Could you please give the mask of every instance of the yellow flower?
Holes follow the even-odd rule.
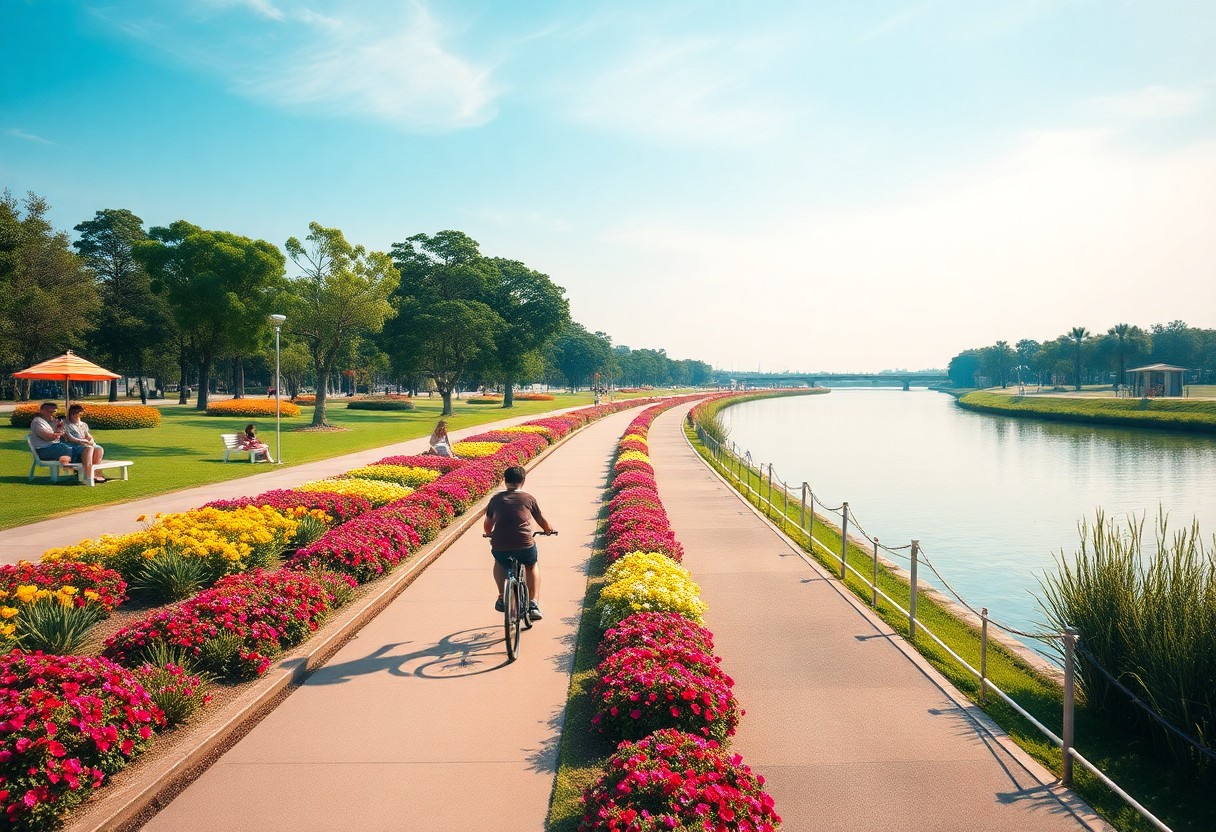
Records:
[[[504,443],[492,442],[457,442],[452,447],[452,451],[457,457],[471,459],[487,457],[498,451],[502,447]]]
[[[16,590],[15,595],[18,601],[22,603],[32,603],[37,596],[38,591],[36,586],[32,585],[19,585]]]
[[[0,618],[7,620],[12,618],[18,614],[18,608],[7,606],[0,606]]]

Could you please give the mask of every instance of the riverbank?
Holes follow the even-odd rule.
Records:
[[[956,396],[958,406],[972,411],[1014,417],[1122,427],[1138,427],[1204,433],[1216,433],[1216,400],[1174,399],[1131,399],[1053,396],[1028,396],[979,391],[968,392],[960,396],[953,391],[944,391]]]

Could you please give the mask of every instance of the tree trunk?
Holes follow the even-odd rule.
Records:
[[[513,407],[513,385],[510,381],[504,384],[504,391],[503,404],[502,406],[504,409]]]
[[[113,379],[109,381],[108,401],[111,403],[117,402],[118,398],[118,390],[117,379]]]
[[[199,373],[198,386],[195,409],[199,411],[206,411],[209,394],[209,387],[211,379],[212,362],[209,358],[200,362],[198,366]]]
[[[316,392],[313,418],[311,423],[312,427],[324,427],[329,426],[325,411],[328,383],[322,384],[318,383]],[[313,361],[319,378],[328,381],[335,358],[331,357],[322,363]]]
[[[142,354],[142,349],[137,365],[137,370],[139,374],[139,385],[141,404],[147,405],[148,400]]]
[[[187,356],[184,339],[182,337],[179,342],[179,397],[178,404],[186,404],[188,401],[186,390],[187,384]]]
[[[243,364],[243,359],[238,356],[235,360],[235,374],[236,380],[234,394],[234,398],[244,398],[244,390],[245,386]]]

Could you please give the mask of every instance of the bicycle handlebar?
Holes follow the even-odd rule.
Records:
[[[559,533],[556,529],[548,532],[541,530],[537,530],[531,534],[532,537],[541,536],[549,536],[558,535]],[[492,536],[491,535],[483,533],[482,537],[488,539]]]

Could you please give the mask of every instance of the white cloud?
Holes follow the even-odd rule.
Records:
[[[1090,109],[1100,114],[1135,120],[1166,119],[1189,115],[1204,109],[1207,104],[1206,91],[1199,89],[1184,89],[1153,85],[1115,95],[1097,97],[1090,102]]]
[[[903,10],[887,18],[866,32],[855,41],[853,45],[858,46],[882,37],[901,28],[914,18],[918,16],[927,9],[935,4],[931,2],[926,2]]]
[[[604,245],[617,250],[617,259],[645,264],[646,275],[665,274],[663,284],[644,279],[650,302],[612,331],[623,341],[644,342],[647,333],[661,332],[672,354],[712,355],[722,351],[719,326],[708,332],[703,323],[728,314],[729,327],[745,334],[733,357],[743,366],[779,353],[792,367],[869,369],[941,366],[960,350],[1004,340],[1050,339],[1079,324],[1100,332],[1121,319],[1142,325],[1183,317],[1196,326],[1216,327],[1216,240],[1210,232],[1216,223],[1216,142],[1156,155],[1134,154],[1114,144],[1109,134],[1093,130],[1035,134],[1004,159],[884,205],[843,215],[816,215],[781,206],[792,218],[754,218],[760,229],[741,233],[695,229],[658,218],[644,218],[616,232]],[[682,309],[682,320],[699,322],[682,329],[669,317],[671,308]],[[614,274],[639,274],[638,268],[616,267]],[[610,285],[617,295],[631,286]]]
[[[567,87],[570,98],[569,114],[573,119],[606,130],[672,141],[748,143],[770,137],[781,129],[789,117],[789,106],[771,95],[756,91],[766,88],[755,80],[773,45],[764,39],[727,40],[719,38],[702,37],[677,40],[649,40],[639,43],[610,69],[599,69]]]
[[[356,116],[387,122],[409,130],[445,131],[481,125],[494,118],[499,90],[490,67],[466,58],[450,45],[456,34],[421,1],[387,7],[322,0],[305,5],[287,0],[199,0],[188,13],[167,6],[154,15],[138,4],[127,14],[111,9],[94,12],[123,33],[171,54],[177,61],[223,77],[240,94],[285,108],[323,116]],[[223,13],[233,9],[250,9],[259,20],[234,26]]]
[[[18,128],[14,128],[5,129],[5,134],[12,137],[27,141],[49,145],[54,145],[55,143],[45,138]]]

